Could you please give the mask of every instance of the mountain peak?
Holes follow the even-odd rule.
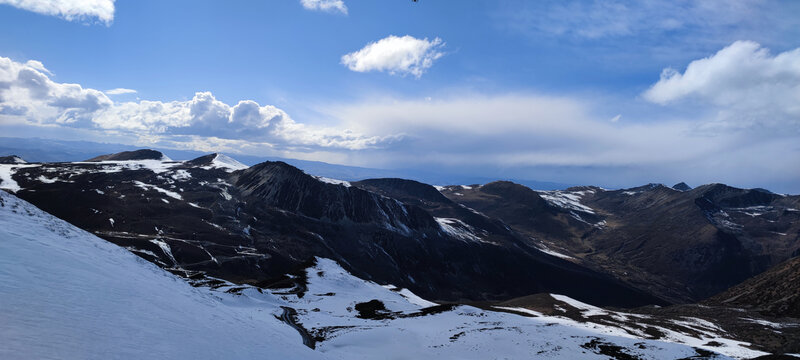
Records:
[[[219,168],[229,172],[246,169],[248,168],[248,166],[226,155],[219,153],[212,153],[185,162],[186,165],[209,168]]]
[[[20,157],[16,155],[11,155],[7,156],[4,156],[0,157],[0,164],[26,164],[27,162]]]
[[[111,154],[102,155],[86,160],[88,162],[111,161],[143,160],[153,160],[168,161],[172,160],[159,151],[148,149],[139,149],[141,150],[127,151]]]
[[[692,187],[691,187],[684,182],[680,182],[672,186],[673,189],[681,191],[687,191],[692,189]]]

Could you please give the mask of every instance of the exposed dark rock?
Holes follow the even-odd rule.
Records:
[[[688,191],[692,189],[692,187],[691,187],[684,182],[680,182],[672,186],[673,189],[681,191]]]
[[[613,191],[592,187],[577,187],[558,192],[536,192],[523,186],[509,183],[493,183],[482,186],[468,187],[447,186],[442,191],[450,200],[502,221],[515,231],[529,236],[538,245],[574,258],[583,265],[605,272],[674,302],[694,302],[713,295],[745,280],[788,258],[800,248],[800,225],[800,196],[785,196],[753,189],[739,189],[720,184],[705,185],[691,190],[680,191],[657,184]]]
[[[88,162],[111,161],[142,160],[161,160],[166,157],[160,152],[155,150],[145,149],[140,150],[130,151],[126,151],[112,154],[102,155],[86,160]]]

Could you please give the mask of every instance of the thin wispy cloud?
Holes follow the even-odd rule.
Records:
[[[520,31],[588,39],[598,39],[616,37],[628,37],[673,32],[688,29],[705,32],[712,30],[718,31],[749,21],[753,18],[753,14],[761,10],[762,1],[754,0],[711,0],[703,1],[681,0],[667,2],[652,0],[635,1],[615,0],[569,0],[565,1],[547,1],[525,2],[509,5],[508,12],[504,14],[510,27]]]
[[[393,35],[368,44],[360,50],[342,56],[341,63],[354,72],[369,72],[373,71],[384,72],[394,75],[412,75],[418,78],[433,65],[435,61],[445,55],[441,50],[445,45],[441,38],[427,39],[418,39],[408,35],[401,37]]]
[[[304,8],[310,10],[315,10],[331,12],[337,12],[343,14],[348,14],[348,9],[343,0],[299,0]]]
[[[29,11],[35,12],[40,14],[59,17],[69,21],[94,20],[104,24],[109,25],[113,22],[115,9],[114,0],[0,0],[0,4],[5,4]]]
[[[132,94],[137,93],[137,91],[133,89],[121,88],[114,88],[116,89],[107,90],[104,92],[108,95],[115,95]]]

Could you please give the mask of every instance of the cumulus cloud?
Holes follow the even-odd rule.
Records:
[[[113,95],[132,94],[137,93],[137,91],[133,89],[121,88],[114,88],[116,89],[107,90],[104,92],[108,95]]]
[[[444,55],[441,50],[445,43],[438,37],[432,40],[424,39],[418,39],[408,35],[400,37],[392,35],[378,41],[370,43],[360,50],[342,56],[341,63],[348,67],[351,71],[362,72],[377,71],[403,75],[410,74],[418,78],[438,59]]]
[[[39,61],[29,61],[25,63],[15,62],[8,58],[0,57],[0,112],[10,117],[13,112],[17,116],[24,117],[26,121],[38,124],[86,124],[98,112],[111,106],[112,102],[105,94],[100,91],[92,89],[84,89],[79,84],[57,83],[52,81],[46,73],[46,69]]]
[[[347,14],[348,10],[343,0],[300,0],[303,7],[309,10],[318,10],[332,12],[339,12],[343,14]]]
[[[44,126],[62,126],[125,133],[142,138],[156,136],[163,138],[173,137],[174,141],[189,139],[196,143],[202,138],[211,138],[268,144],[277,148],[309,151],[322,148],[357,150],[377,147],[396,140],[398,136],[366,136],[343,129],[306,125],[295,121],[281,109],[270,105],[261,105],[251,100],[243,100],[232,106],[216,99],[212,92],[197,92],[191,100],[166,102],[160,101],[116,102],[109,99],[106,94],[129,93],[128,89],[117,89],[105,92],[83,88],[79,85],[53,82],[43,71],[44,67],[38,62],[20,63],[0,56],[0,124],[24,124]]]
[[[114,0],[0,0],[0,4],[5,4],[26,10],[46,15],[55,16],[60,17],[69,21],[84,20],[93,18],[107,25],[113,21],[115,8],[114,4]]]
[[[769,50],[752,41],[737,41],[711,56],[690,62],[683,73],[671,68],[664,69],[658,82],[653,85],[643,94],[644,98],[652,102],[663,105],[688,102],[712,106],[718,113],[717,121],[730,126],[747,127],[755,125],[762,126],[777,126],[788,124],[795,126],[800,125],[800,48],[772,55]]]

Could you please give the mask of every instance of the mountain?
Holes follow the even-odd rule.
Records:
[[[680,182],[672,186],[673,189],[681,191],[688,191],[692,189],[691,187],[684,182]]]
[[[202,274],[242,284],[268,285],[317,256],[334,259],[353,274],[366,279],[405,287],[429,299],[453,301],[480,301],[506,299],[538,292],[560,293],[596,304],[626,307],[665,302],[600,272],[542,252],[497,221],[470,211],[439,195],[437,209],[424,204],[414,204],[342,181],[311,176],[284,162],[267,162],[247,167],[223,155],[211,154],[188,161],[152,160],[162,155],[142,152],[133,155],[144,160],[112,160],[122,155],[109,155],[99,162],[29,164],[24,166],[3,165],[8,174],[0,185],[16,191],[16,195],[81,228],[128,249],[174,273],[191,278]],[[426,196],[437,196],[435,188],[419,183],[404,190],[410,194],[424,188]],[[399,195],[400,185],[384,184],[383,188]]]
[[[704,303],[712,305],[752,309],[771,316],[790,317],[800,318],[800,257],[795,257],[780,264],[719,294],[704,302]]]
[[[486,177],[421,169],[382,169],[343,165],[314,161],[285,158],[270,156],[257,156],[241,154],[235,154],[236,159],[245,165],[253,165],[267,161],[281,161],[314,175],[351,181],[373,178],[400,177],[433,184],[485,183],[496,179]],[[52,139],[0,137],[0,156],[16,154],[32,162],[73,162],[96,157],[105,154],[117,153],[131,150],[130,145],[81,141],[56,140]],[[513,181],[538,189],[550,190],[555,189],[565,189],[571,185],[555,182],[539,181],[534,179],[518,178]],[[198,151],[157,148],[156,150],[173,159],[193,159],[207,154]]]
[[[523,186],[506,182],[496,182],[478,186],[450,186],[442,188],[442,193],[452,201],[503,222],[515,231],[529,237],[540,249],[557,254],[599,271],[608,273],[651,293],[677,303],[693,302],[716,294],[800,253],[800,200],[800,196],[779,195],[759,189],[740,189],[720,184],[705,185],[682,191],[655,184],[620,190],[607,190],[596,187],[578,187],[560,191],[535,191]]]
[[[4,156],[0,157],[0,164],[23,164],[27,163],[26,161],[19,157],[15,155],[11,155],[9,156]]]
[[[542,312],[530,309],[532,301],[518,301],[484,309],[466,305],[432,303],[405,289],[358,279],[330,259],[313,258],[305,268],[290,275],[293,282],[270,288],[253,287],[207,278],[204,282],[174,276],[116,246],[52,216],[10,194],[0,191],[0,317],[0,331],[3,335],[2,358],[98,359],[111,357],[125,359],[149,357],[179,359],[276,357],[290,359],[404,358],[473,359],[496,358],[617,358],[621,359],[748,358],[768,354],[734,338],[711,322],[689,316],[660,323],[647,320],[647,333],[631,327],[633,317],[644,320],[647,316],[601,309],[558,294],[540,294],[538,303]],[[606,319],[623,319],[626,325],[607,323]],[[542,309],[544,302],[554,305]]]
[[[110,154],[98,162],[18,164],[0,165],[0,186],[77,226],[128,249],[174,273],[189,277],[203,274],[242,284],[266,285],[317,256],[334,259],[358,277],[408,288],[427,298],[445,301],[500,301],[541,292],[561,293],[595,305],[629,306],[693,302],[710,297],[800,253],[800,197],[776,194],[760,189],[739,189],[716,183],[682,191],[655,184],[620,190],[607,190],[596,187],[576,187],[561,191],[536,191],[514,182],[498,181],[481,185],[436,187],[416,181],[397,178],[370,179],[350,182],[310,175],[284,162],[266,162],[249,167],[222,154],[208,154],[189,161],[171,161],[155,150]]]
[[[124,151],[122,152],[94,157],[84,161],[88,162],[111,161],[140,160],[156,160],[164,161],[166,160],[171,160],[161,152],[149,149],[140,149],[142,150],[128,151]]]

